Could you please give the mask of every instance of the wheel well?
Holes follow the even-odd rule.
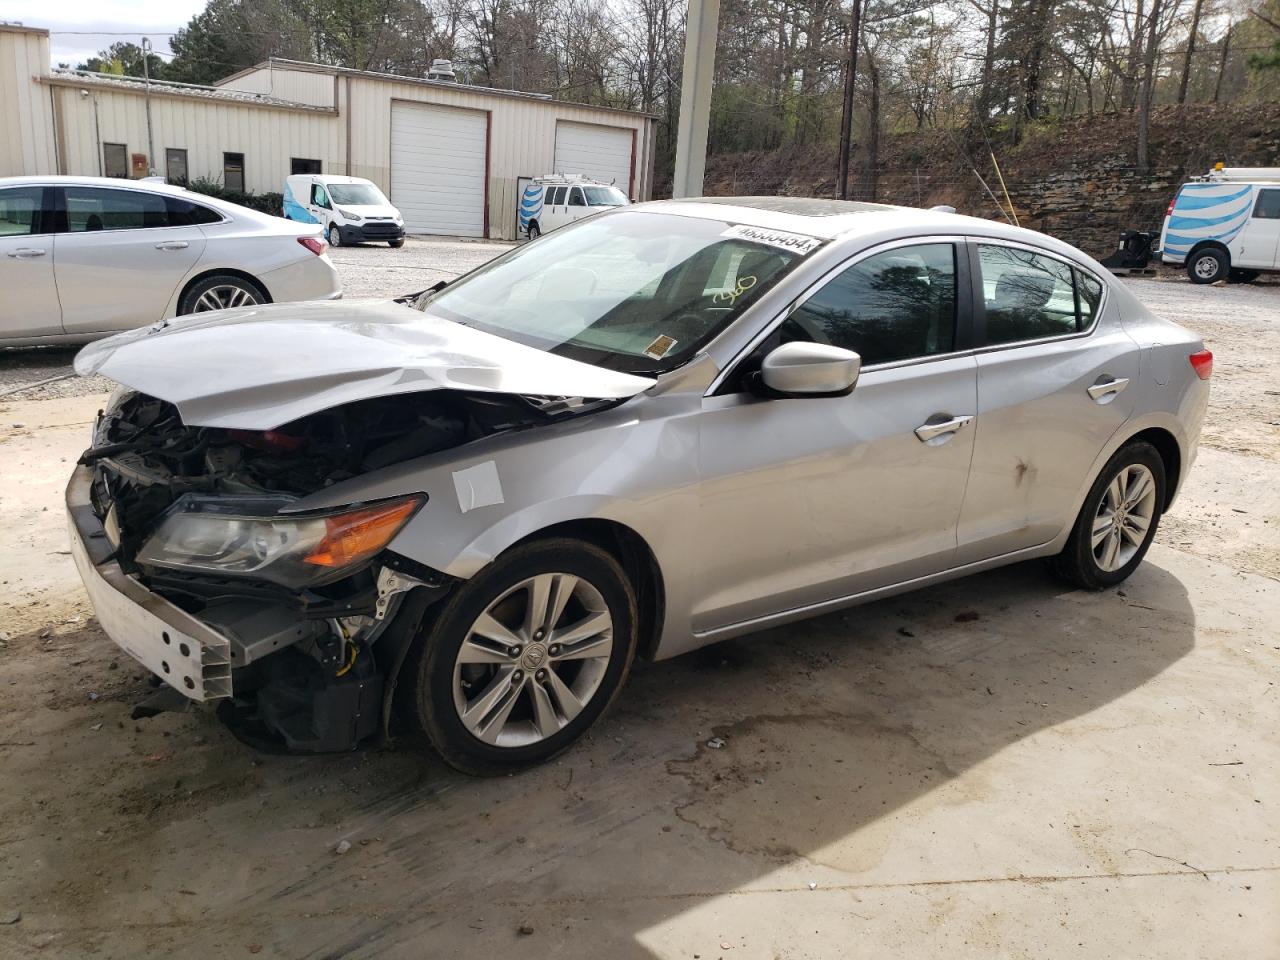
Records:
[[[635,586],[639,616],[639,630],[638,655],[652,660],[660,639],[665,618],[665,590],[661,571],[651,549],[642,537],[629,527],[615,521],[600,519],[580,519],[560,523],[541,529],[519,540],[520,544],[549,537],[569,537],[589,542],[615,557]]]
[[[1212,248],[1218,250],[1227,257],[1228,267],[1230,266],[1230,252],[1226,245],[1216,240],[1206,240],[1198,243],[1190,249],[1186,255],[1184,262],[1190,263],[1191,259],[1197,254],[1203,250]]]
[[[251,283],[263,293],[267,302],[273,302],[270,293],[260,279],[244,271],[233,268],[217,268],[204,271],[190,280],[182,289],[178,297],[177,305],[180,309],[182,301],[196,284],[210,277],[218,275],[228,275],[237,277]]]
[[[1150,428],[1131,437],[1127,443],[1146,442],[1153,446],[1160,455],[1165,467],[1166,477],[1166,496],[1162,509],[1167,509],[1171,503],[1178,486],[1182,464],[1181,452],[1174,436],[1163,428]]]

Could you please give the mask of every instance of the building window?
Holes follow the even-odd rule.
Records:
[[[321,161],[317,159],[295,158],[291,158],[291,175],[319,174],[322,172],[321,165]]]
[[[224,160],[223,180],[225,189],[229,192],[245,193],[244,160],[244,153],[223,152]]]
[[[129,178],[129,163],[126,144],[103,143],[104,176],[108,177],[125,179]]]
[[[184,186],[188,183],[187,149],[167,148],[165,152],[166,160],[166,178],[168,183]]]

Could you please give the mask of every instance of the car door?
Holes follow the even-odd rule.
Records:
[[[546,188],[544,209],[539,222],[543,233],[549,232],[562,225],[567,221],[564,212],[567,208],[565,204],[567,188],[563,186],[549,186]]]
[[[69,184],[61,188],[60,208],[67,228],[55,238],[55,274],[62,307],[62,323],[67,334],[103,333],[135,327],[163,318],[167,305],[203,252],[206,238],[197,226],[171,226],[166,196],[160,192]]]
[[[52,189],[38,185],[0,187],[0,292],[0,340],[62,334],[61,311],[54,276],[53,209]]]
[[[575,186],[569,190],[567,201],[566,222],[573,222],[584,218],[592,212],[587,205],[582,188]]]
[[[309,204],[309,211],[316,222],[320,223],[326,227],[333,218],[332,213],[332,206],[327,189],[321,182],[313,182],[311,186],[311,194]]]
[[[969,468],[976,408],[976,363],[965,347],[969,305],[967,261],[956,241],[905,243],[860,256],[825,277],[732,375],[728,389],[706,399],[699,418],[701,487],[697,534],[689,543],[699,554],[700,578],[693,628],[703,632],[891,585],[944,570],[954,562],[957,525]],[[858,351],[865,362],[859,381],[848,396],[768,399],[749,389],[750,374],[770,348],[794,338],[828,343]]]
[[[1280,188],[1259,188],[1251,216],[1232,245],[1232,267],[1263,269],[1273,269],[1277,267],[1277,257],[1280,252]]]
[[[1046,252],[1018,244],[981,240],[970,245],[974,277],[978,404],[972,468],[959,527],[959,563],[973,562],[1045,544],[1074,520],[1078,493],[1100,451],[1133,412],[1140,359],[1139,347],[1121,326],[1116,306],[1104,299],[1105,284],[1091,273]]]

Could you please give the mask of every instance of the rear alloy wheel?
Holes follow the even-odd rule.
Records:
[[[540,235],[540,228],[537,222],[530,222],[527,229],[528,239],[533,240],[537,239]]]
[[[334,248],[340,247],[342,243],[340,230],[336,224],[330,224],[327,234],[327,239],[330,246]]]
[[[183,296],[178,309],[179,315],[183,315],[257,305],[269,301],[264,291],[254,283],[242,277],[226,274],[207,277],[194,284]]]
[[[1229,272],[1229,262],[1227,256],[1223,251],[1211,248],[1196,252],[1187,262],[1187,270],[1190,280],[1197,284],[1209,284],[1214,283],[1227,277]]]
[[[1052,562],[1055,569],[1064,579],[1087,589],[1100,589],[1120,583],[1136,569],[1151,544],[1165,504],[1166,478],[1162,457],[1149,443],[1138,442],[1127,445],[1114,455],[1100,474],[1087,497],[1064,549]]]
[[[457,590],[419,641],[416,662],[406,665],[415,687],[414,705],[420,726],[445,761],[465,772],[484,775],[503,773],[543,761],[570,745],[590,726],[618,693],[634,656],[638,621],[634,592],[616,559],[596,546],[576,540],[546,540],[516,548]]]

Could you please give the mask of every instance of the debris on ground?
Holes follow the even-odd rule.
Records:
[[[720,749],[725,746],[726,742],[722,737],[715,737],[707,741],[706,746],[712,749]]]
[[[338,843],[334,849],[334,853],[337,855],[345,855],[351,848],[351,843],[347,840],[344,839]]]
[[[517,932],[523,936],[529,936],[535,933],[535,929],[532,924],[526,922],[519,925]]]
[[[0,913],[0,925],[12,925],[18,923],[21,919],[21,912],[16,910],[8,913]]]

